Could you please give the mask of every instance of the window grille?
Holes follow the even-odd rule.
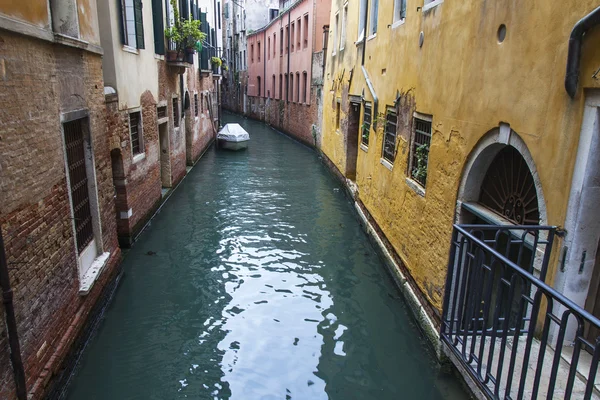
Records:
[[[64,131],[68,173],[72,205],[76,235],[77,249],[79,255],[93,239],[93,228],[89,196],[88,179],[86,167],[83,132],[84,127],[83,124],[86,119],[80,119],[64,123]]]
[[[372,117],[372,111],[371,104],[366,102],[363,109],[363,119],[361,139],[361,143],[368,147],[369,141],[369,137],[371,125]]]
[[[388,108],[386,114],[386,121],[384,138],[383,147],[383,158],[390,163],[394,163],[395,157],[396,144],[397,130],[397,116],[396,111],[392,108]]]
[[[194,103],[195,115],[197,118],[198,114],[198,95],[196,92],[194,95]]]
[[[157,107],[157,118],[160,119],[167,117],[167,107],[165,106],[160,106],[162,107]]]
[[[174,98],[172,99],[173,109],[174,127],[179,127],[179,109],[178,104],[179,106],[178,99],[179,98]]]
[[[414,118],[414,135],[411,148],[411,174],[412,178],[425,187],[427,176],[428,159],[431,137],[431,122],[417,118]]]
[[[141,136],[142,135],[141,118],[141,114],[138,110],[138,112],[133,112],[129,114],[130,129],[132,152],[132,154],[135,155],[142,153],[143,151]]]

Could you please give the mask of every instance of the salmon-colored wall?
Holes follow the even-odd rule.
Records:
[[[305,0],[283,13],[263,29],[252,34],[247,37],[248,65],[248,74],[249,78],[248,91],[248,96],[258,96],[258,77],[261,77],[261,85],[260,96],[278,99],[286,99],[285,74],[293,74],[293,87],[288,83],[289,96],[288,101],[310,104],[310,93],[312,56],[313,50],[312,46],[314,30],[313,9],[314,5],[312,1]],[[289,27],[290,37],[292,22],[294,26],[294,37],[290,38],[288,50],[288,39],[286,35],[286,28]],[[306,101],[304,101],[304,76],[306,72]],[[298,24],[300,20],[300,47],[298,47]],[[282,54],[281,50],[281,31],[282,27],[284,43]],[[258,45],[259,41],[261,49],[260,61],[258,61]],[[305,16],[308,16],[308,30],[305,26]],[[298,97],[298,76],[300,80],[300,94]],[[280,79],[282,82],[282,93],[280,93]],[[273,87],[273,74],[275,78],[275,87]],[[250,54],[254,48],[254,55]],[[307,34],[305,37],[305,29],[307,29]],[[288,55],[289,57],[289,70],[288,67]]]
[[[9,17],[30,23],[30,24],[42,27],[48,27],[50,24],[49,17],[48,4],[47,0],[2,0],[0,3],[0,13]]]

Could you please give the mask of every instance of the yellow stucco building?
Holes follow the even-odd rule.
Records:
[[[546,281],[581,306],[598,315],[594,308],[599,268],[595,262],[600,232],[600,215],[595,211],[600,199],[595,192],[598,164],[595,154],[600,122],[600,27],[589,23],[574,28],[579,20],[593,13],[598,6],[597,0],[558,1],[513,1],[397,0],[388,2],[373,0],[333,0],[325,72],[322,151],[342,174],[356,183],[358,203],[366,209],[401,260],[435,322],[441,314],[453,223],[480,221],[502,224],[555,225],[567,232],[555,241]],[[577,84],[565,84],[567,59],[576,62],[577,57],[569,56],[569,39],[572,34],[582,45]],[[501,179],[500,173],[509,173],[512,165],[514,175]]]

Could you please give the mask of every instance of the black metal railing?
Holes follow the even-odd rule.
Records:
[[[556,231],[554,227],[522,226],[454,225],[442,317],[441,338],[455,359],[470,375],[488,397],[493,399],[590,398],[600,395],[594,387],[600,356],[600,341],[596,336],[600,330],[600,321],[544,282]]]

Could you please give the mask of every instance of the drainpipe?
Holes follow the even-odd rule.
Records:
[[[5,312],[5,316],[9,342],[11,362],[15,381],[17,397],[20,400],[26,400],[27,397],[26,392],[25,373],[21,356],[13,303],[13,294],[10,283],[5,251],[1,230],[0,231],[0,283]]]
[[[290,27],[291,21],[291,9],[289,9],[288,12],[288,18],[287,39],[287,72],[288,80],[286,86],[286,103],[289,103],[289,93],[290,71],[290,39],[291,25]]]
[[[600,24],[600,7],[598,7],[575,24],[571,32],[569,40],[567,64],[565,79],[565,88],[568,94],[572,98],[574,98],[576,94],[578,86],[583,38],[587,31]]]
[[[367,28],[369,4],[368,0],[366,0],[365,11],[364,26],[363,47],[363,51],[361,63],[361,69],[363,73],[366,82],[369,90],[373,98],[373,112],[372,118],[374,131],[377,129],[378,102],[378,98],[375,92],[374,87],[370,79],[367,71],[364,65],[366,52],[367,36]]]
[[[266,72],[266,64],[267,60],[266,55],[267,57],[266,34],[266,27],[263,33],[263,76],[264,76],[262,84],[263,84],[263,93],[267,98],[266,93],[266,83],[267,79]]]

